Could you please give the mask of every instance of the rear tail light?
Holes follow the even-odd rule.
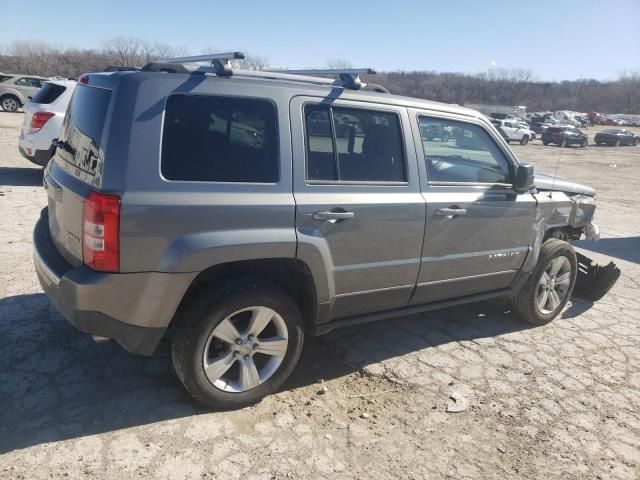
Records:
[[[119,272],[119,232],[120,210],[120,198],[116,195],[99,193],[93,191],[84,199],[83,220],[83,263],[94,270],[108,272]]]
[[[37,112],[32,115],[30,125],[30,132],[38,132],[47,122],[51,118],[56,114],[52,112]]]

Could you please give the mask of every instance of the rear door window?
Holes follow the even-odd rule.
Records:
[[[269,100],[197,95],[171,95],[166,102],[162,144],[161,170],[164,177],[169,180],[225,182],[276,183],[279,178],[279,173],[276,108]]]
[[[19,79],[15,82],[16,84],[17,85],[31,87],[37,88],[41,88],[42,84],[41,83],[41,79],[24,77]]]
[[[305,121],[307,156],[307,179],[314,181],[400,182],[406,182],[405,161],[404,150],[399,118],[395,113],[343,107],[332,107],[317,105],[306,105],[305,110]]]
[[[66,87],[58,84],[50,83],[45,83],[42,89],[30,100],[34,103],[45,104],[51,104],[65,92]]]
[[[6,75],[0,75],[0,83],[5,82],[5,81],[10,79],[14,77]]]

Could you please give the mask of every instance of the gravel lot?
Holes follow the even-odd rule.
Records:
[[[45,202],[41,172],[19,156],[16,143],[23,114],[0,114],[0,478],[218,478],[222,479],[321,478],[621,478],[640,479],[640,220],[638,196],[640,189],[640,147],[545,148],[538,140],[525,147],[513,146],[520,158],[551,174],[558,163],[558,174],[595,187],[598,193],[597,223],[602,227],[602,241],[581,243],[587,254],[603,259],[613,257],[624,273],[613,291],[596,305],[575,299],[561,317],[546,327],[532,328],[515,320],[499,303],[482,303],[338,331],[307,342],[301,364],[283,390],[255,406],[234,412],[208,412],[191,401],[171,371],[166,344],[156,359],[130,355],[112,342],[98,344],[66,323],[49,305],[38,284],[31,260],[31,229]],[[450,395],[455,392],[469,405],[463,413],[446,412]]]

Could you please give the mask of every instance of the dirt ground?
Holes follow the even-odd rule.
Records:
[[[601,147],[573,148],[543,147],[538,140],[525,147],[513,146],[520,158],[545,171],[594,186],[598,192],[597,222],[602,228],[601,242],[580,242],[586,253],[604,260],[613,257],[622,270],[622,278],[608,296],[596,304],[574,299],[561,317],[548,326],[533,328],[517,321],[497,303],[483,303],[342,330],[325,337],[307,340],[300,366],[282,390],[253,407],[233,412],[209,412],[191,401],[172,372],[166,344],[155,359],[131,355],[112,342],[97,344],[68,324],[48,303],[38,284],[32,264],[31,230],[45,202],[41,172],[17,154],[17,140],[22,114],[0,114],[0,479],[81,478],[261,479],[380,478],[420,479],[429,478],[564,478],[640,478],[640,218],[640,147]],[[446,412],[453,392],[467,408],[459,413]]]

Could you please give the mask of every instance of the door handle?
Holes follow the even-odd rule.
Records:
[[[467,215],[467,209],[463,208],[451,207],[447,208],[441,208],[436,210],[436,215],[441,216],[445,216],[449,218],[454,218],[452,217],[458,216]]]
[[[313,220],[317,220],[326,221],[330,223],[335,223],[339,221],[350,219],[354,217],[354,212],[339,210],[330,210],[314,212],[312,215]]]

